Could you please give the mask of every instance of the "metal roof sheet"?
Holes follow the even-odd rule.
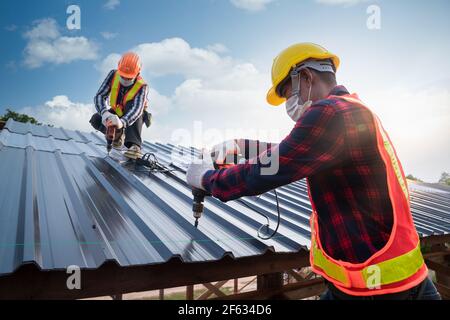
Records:
[[[257,238],[257,230],[266,220],[249,208],[256,207],[270,218],[272,229],[276,224],[275,193],[269,192],[259,197],[247,197],[242,200],[225,203],[213,198],[206,198],[205,211],[197,230],[193,226],[191,189],[186,185],[184,173],[191,153],[199,153],[195,149],[165,144],[145,142],[142,151],[155,153],[162,164],[179,170],[169,175],[162,173],[149,173],[131,164],[120,164],[107,156],[102,135],[15,122],[10,120],[0,134],[0,266],[0,275],[11,273],[22,264],[35,263],[43,270],[64,269],[71,264],[85,268],[96,268],[111,259],[123,266],[163,263],[175,256],[186,262],[211,261],[230,255],[235,258],[263,254],[268,250],[279,252],[295,252],[310,247],[309,217],[311,209],[304,180],[277,189],[282,217],[278,233],[270,241]],[[411,207],[418,232],[423,236],[450,233],[450,195],[417,190],[411,193]]]

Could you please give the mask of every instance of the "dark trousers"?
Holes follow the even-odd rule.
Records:
[[[364,297],[348,295],[340,291],[330,282],[326,281],[328,288],[325,292],[320,298],[322,300],[441,300],[440,294],[438,292],[432,281],[427,277],[422,283],[417,286],[403,292],[392,294],[380,295]]]
[[[127,148],[129,148],[133,145],[137,145],[141,148],[142,140],[141,136],[143,124],[144,124],[143,115],[141,115],[132,125],[125,128],[125,138],[124,143]],[[91,117],[90,123],[94,129],[98,130],[104,134],[106,134],[106,127],[102,123],[102,118],[100,114],[96,113]],[[111,108],[108,112],[115,113]]]

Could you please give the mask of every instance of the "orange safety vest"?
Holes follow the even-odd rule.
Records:
[[[111,86],[110,97],[110,105],[115,112],[116,112],[117,116],[122,117],[124,114],[124,109],[126,105],[129,101],[132,101],[141,88],[146,84],[141,76],[138,77],[135,82],[131,89],[125,94],[122,100],[122,104],[117,102],[121,84],[120,83],[120,76],[117,70],[112,80]]]
[[[376,130],[378,151],[386,167],[387,182],[393,210],[393,227],[387,244],[363,263],[351,263],[333,259],[324,251],[319,237],[320,231],[317,214],[308,184],[308,190],[312,205],[311,226],[311,240],[310,261],[313,271],[331,282],[341,291],[347,294],[357,296],[367,296],[396,293],[407,290],[421,283],[427,276],[428,270],[421,253],[419,237],[415,228],[410,210],[409,195],[407,184],[404,173],[393,146],[378,117],[374,114],[361,102],[355,93],[342,96],[332,96],[336,99],[343,99],[371,112]]]

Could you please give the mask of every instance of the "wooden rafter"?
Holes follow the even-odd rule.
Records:
[[[243,286],[239,289],[238,288],[238,292],[242,292],[243,290],[244,289],[252,283],[256,281],[257,279],[257,277],[254,277]]]
[[[146,291],[220,281],[236,278],[253,276],[257,274],[264,274],[280,272],[309,264],[308,252],[302,250],[296,253],[275,253],[269,252],[261,256],[255,256],[236,259],[227,256],[218,261],[193,263],[184,263],[178,259],[173,259],[163,264],[127,267],[122,267],[113,262],[104,263],[98,270],[81,270],[81,290],[68,290],[66,286],[67,274],[64,270],[40,271],[35,265],[23,265],[11,275],[0,277],[0,299],[81,299],[123,293],[139,292]]]
[[[425,259],[425,261],[428,267],[433,270],[437,273],[443,275],[447,277],[450,277],[450,268],[449,266],[430,259]]]
[[[443,299],[450,299],[450,287],[444,285],[440,283],[435,283],[436,288],[440,294]]]
[[[203,283],[202,285],[206,287],[208,290],[197,298],[197,300],[203,300],[208,299],[211,295],[215,294],[218,297],[223,297],[226,295],[220,289],[222,286],[228,282],[228,280],[223,280],[225,281],[220,281],[214,284],[210,283]]]
[[[194,300],[194,287],[193,285],[190,285],[186,286],[186,300]]]
[[[237,294],[238,295],[230,295],[223,297],[211,299],[213,300],[253,300],[270,299],[276,296],[283,295],[290,299],[302,299],[318,295],[325,290],[325,285],[323,279],[319,278],[319,279],[308,280],[306,281],[293,283],[291,284],[285,285],[277,290],[269,291],[259,291],[259,290]]]
[[[299,273],[293,270],[288,270],[287,273],[291,276],[298,282],[300,282],[304,280],[304,277]]]

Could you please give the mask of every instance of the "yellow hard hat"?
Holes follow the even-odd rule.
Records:
[[[296,65],[308,59],[315,59],[320,60],[331,59],[337,71],[341,60],[338,57],[319,45],[312,43],[299,43],[291,46],[282,51],[273,61],[272,70],[272,86],[267,95],[267,99],[268,103],[274,106],[278,106],[284,102],[285,98],[279,96],[276,91],[279,84],[288,76],[291,69]]]

